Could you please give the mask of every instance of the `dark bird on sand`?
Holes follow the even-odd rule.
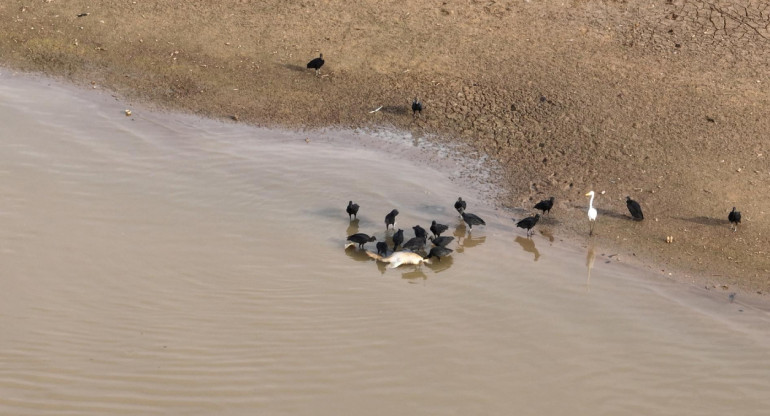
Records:
[[[425,243],[427,240],[427,233],[425,229],[418,225],[417,225],[413,227],[412,227],[417,238],[421,238]]]
[[[644,218],[642,210],[640,204],[636,201],[633,200],[627,195],[626,200],[627,207],[633,219],[638,220],[643,220]]]
[[[310,69],[314,69],[317,77],[320,73],[320,69],[324,64],[325,62],[323,58],[323,54],[321,53],[319,57],[314,59],[307,63],[307,68]]]
[[[429,252],[429,254],[423,258],[428,259],[434,257],[436,257],[440,262],[441,257],[444,257],[450,254],[454,250],[441,246],[434,246]]]
[[[412,103],[412,105],[411,107],[413,111],[413,115],[414,115],[419,112],[421,114],[423,107],[422,103],[415,97]]]
[[[376,245],[377,253],[382,256],[386,255],[388,250],[388,248],[387,243],[383,242],[377,242]]]
[[[466,224],[468,225],[470,230],[472,230],[473,225],[485,225],[485,221],[476,215],[471,213],[467,213],[463,211],[461,215]]]
[[[393,248],[394,252],[396,250],[398,246],[402,244],[404,240],[403,230],[399,228],[399,230],[395,232],[392,238],[394,246]]]
[[[439,237],[442,233],[447,231],[448,230],[448,226],[443,224],[440,224],[433,220],[430,229],[432,233],[433,233],[435,237]]]
[[[454,240],[454,237],[448,236],[442,236],[444,237],[439,237],[431,238],[430,240],[435,246],[439,246],[443,247],[447,246],[450,242]]]
[[[535,216],[531,216],[523,219],[517,222],[517,227],[527,229],[527,236],[531,235],[530,233],[533,227],[536,225],[540,218],[540,214],[536,214]]]
[[[414,251],[421,250],[423,249],[426,243],[427,242],[423,239],[419,237],[414,237],[409,240],[405,243],[403,245],[403,249],[408,250]]]
[[[455,202],[454,207],[458,212],[460,214],[465,211],[466,207],[466,202],[461,199],[463,198],[459,197],[457,198],[459,199]]]
[[[355,217],[357,218],[357,213],[359,209],[359,205],[354,203],[350,200],[349,203],[346,209],[347,214],[348,213],[351,220]]]
[[[346,248],[354,244],[358,244],[360,249],[364,249],[364,244],[368,242],[372,242],[376,241],[375,236],[370,236],[366,234],[362,233],[357,233],[347,237],[347,241],[352,241],[346,247]]]
[[[535,205],[534,209],[543,211],[544,216],[547,211],[549,213],[553,206],[554,201],[554,197],[550,197],[550,198],[546,200],[542,200]]]
[[[388,214],[387,214],[385,218],[386,230],[391,226],[395,226],[395,219],[398,214],[399,214],[398,210],[394,209]]]
[[[728,215],[728,219],[730,223],[734,226],[734,231],[737,231],[737,227],[741,222],[741,212],[737,211],[735,207],[733,207],[731,212]]]

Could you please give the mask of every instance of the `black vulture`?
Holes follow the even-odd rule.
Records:
[[[376,246],[377,252],[379,255],[383,256],[387,254],[388,248],[387,243],[383,242],[377,242]]]
[[[541,210],[545,216],[546,211],[547,212],[549,213],[553,206],[554,201],[554,197],[550,197],[550,198],[546,200],[542,200],[535,205],[533,209]]]
[[[434,245],[443,247],[447,246],[450,242],[454,240],[454,237],[448,236],[442,236],[444,237],[439,237],[431,238],[430,240]]]
[[[395,232],[392,238],[394,246],[393,248],[394,252],[396,250],[398,246],[402,244],[404,240],[403,230],[399,228],[399,230]]]
[[[357,233],[347,237],[347,241],[350,241],[354,243],[358,244],[360,249],[364,249],[364,244],[368,242],[372,242],[376,241],[375,236],[370,236],[366,234],[362,233]]]
[[[419,237],[414,237],[409,240],[405,243],[402,245],[403,249],[414,251],[421,250],[424,248],[426,241],[423,239]]]
[[[386,230],[392,225],[393,227],[395,224],[395,219],[398,214],[399,214],[398,210],[394,209],[388,214],[387,214],[385,218]]]
[[[627,195],[626,200],[627,207],[633,219],[638,220],[643,220],[644,218],[642,210],[640,204],[636,201],[633,200]]]
[[[457,198],[459,199],[455,202],[454,207],[458,212],[460,214],[465,211],[466,207],[466,202],[461,199],[463,198],[459,197]]]
[[[438,258],[440,262],[441,257],[444,257],[450,254],[454,250],[441,246],[433,246],[430,251],[428,255],[423,258],[428,259],[434,257]]]
[[[734,231],[737,231],[737,227],[741,222],[741,212],[737,211],[735,207],[733,207],[731,212],[729,213],[728,218],[729,222],[734,226]]]
[[[439,237],[442,233],[448,230],[448,226],[443,224],[438,224],[434,219],[430,228],[430,229],[432,233],[433,233],[435,237]]]
[[[350,200],[349,203],[346,209],[346,211],[349,215],[349,216],[352,221],[353,216],[357,218],[357,213],[359,209],[359,205],[354,203]]]
[[[412,227],[417,238],[421,238],[425,243],[427,240],[427,233],[425,229],[418,225],[417,225],[413,227]]]
[[[469,227],[470,230],[472,230],[472,226],[475,225],[485,225],[485,224],[484,220],[477,216],[471,213],[467,213],[463,211],[461,215],[463,219]]]
[[[523,219],[517,222],[517,227],[526,229],[527,231],[527,236],[530,236],[530,233],[532,229],[540,219],[540,214],[536,214],[535,216],[531,216]]]
[[[312,59],[309,63],[308,61],[307,68],[310,69],[314,69],[317,77],[320,73],[320,69],[324,64],[325,62],[323,58],[323,54],[321,53],[319,57]]]
[[[422,103],[415,97],[412,103],[412,105],[411,107],[413,111],[413,115],[414,115],[419,112],[421,114],[423,107]]]

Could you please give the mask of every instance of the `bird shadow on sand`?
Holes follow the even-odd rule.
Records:
[[[546,216],[541,216],[539,223],[543,225],[551,225],[553,226],[561,224],[561,223],[562,222],[555,218]]]
[[[383,106],[380,111],[384,113],[392,114],[397,115],[407,115],[409,110],[406,106],[389,105],[387,106]]]
[[[617,212],[599,208],[594,207],[597,211],[598,215],[612,218],[623,219],[633,219],[630,215],[618,213]],[[575,205],[577,204],[571,206],[574,208],[579,209],[585,212],[589,208],[585,205]]]
[[[281,64],[283,67],[292,71],[299,72],[305,72],[309,70],[307,68],[300,65],[292,64]]]
[[[676,219],[693,223],[702,225],[717,226],[724,226],[730,222],[726,219],[719,219],[710,217],[700,216],[687,218],[683,217],[674,217]]]

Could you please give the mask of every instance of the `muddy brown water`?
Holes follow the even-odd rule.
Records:
[[[469,179],[479,166],[452,155],[452,150],[423,144],[405,135],[376,132],[291,132],[261,129],[133,108],[131,118],[122,114],[127,105],[98,90],[80,90],[51,81],[4,73],[0,78],[0,282],[0,414],[41,415],[463,414],[574,415],[764,415],[770,407],[770,316],[722,292],[710,296],[611,260],[611,248],[568,246],[558,238],[558,211],[531,240],[512,225],[511,214],[493,209]],[[359,231],[385,238],[384,214],[397,207],[397,225],[411,238],[413,224],[428,228],[432,218],[449,225],[454,253],[436,264],[388,269],[354,249],[342,249],[346,234]],[[470,210],[489,223],[467,234],[451,204],[464,195]],[[350,198],[361,205],[358,222],[350,224],[344,208]]]

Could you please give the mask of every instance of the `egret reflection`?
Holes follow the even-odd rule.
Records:
[[[589,292],[590,290],[590,282],[591,272],[594,264],[595,256],[595,252],[594,245],[590,244],[588,247],[586,258],[587,275],[586,286],[586,291]]]

